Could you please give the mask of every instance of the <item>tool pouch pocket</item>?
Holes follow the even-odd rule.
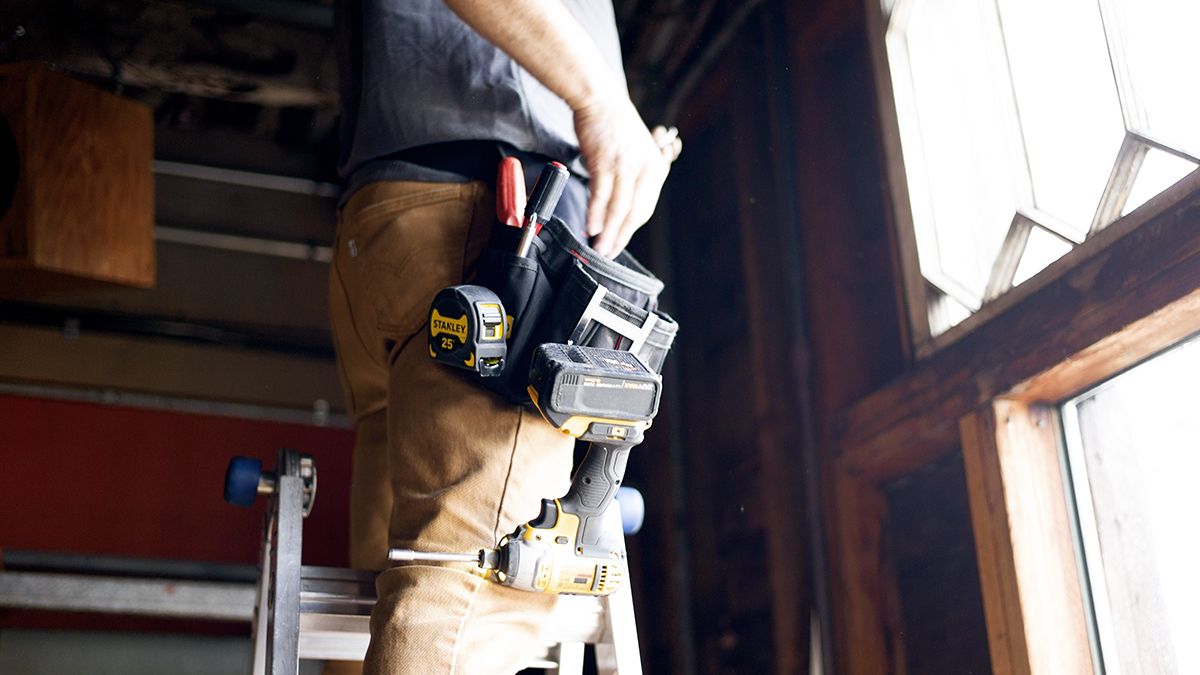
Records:
[[[679,326],[669,315],[658,311],[658,296],[664,284],[625,251],[610,261],[580,241],[559,218],[552,218],[542,229],[525,258],[514,255],[520,231],[515,228],[498,226],[481,260],[478,282],[494,291],[503,302],[510,321],[508,355],[500,376],[481,379],[482,384],[513,402],[526,403],[530,401],[526,388],[534,350],[543,343],[560,343],[632,351],[652,370],[660,371]]]

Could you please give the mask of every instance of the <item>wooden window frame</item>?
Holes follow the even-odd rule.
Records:
[[[911,290],[923,288],[913,236],[877,0],[865,0],[889,184],[898,271],[906,292],[913,367],[900,378],[852,404],[836,420],[835,454],[827,466],[832,595],[838,599],[832,628],[839,673],[906,673],[904,634],[897,609],[899,595],[884,541],[889,515],[884,487],[942,457],[963,453],[992,667],[995,673],[1094,673],[1085,601],[1060,462],[1059,404],[1200,332],[1200,169],[1093,236],[1027,282],[994,300],[961,324],[935,339],[929,338],[924,299]]]
[[[1114,225],[1093,237],[996,305],[976,329],[924,361],[900,379],[853,404],[839,419],[838,454],[833,466],[836,552],[845,570],[840,576],[843,617],[836,631],[849,672],[903,672],[902,628],[894,625],[896,591],[881,542],[887,515],[883,486],[959,450],[964,458],[993,668],[996,673],[1093,673],[1073,538],[1060,470],[1058,404],[1200,332],[1200,174],[1199,170]]]

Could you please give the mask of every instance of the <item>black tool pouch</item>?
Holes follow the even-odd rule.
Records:
[[[552,218],[534,240],[526,258],[515,255],[520,229],[498,225],[481,260],[478,282],[498,294],[511,321],[508,357],[500,376],[481,379],[483,385],[516,403],[530,402],[526,388],[534,349],[543,343],[561,343],[630,351],[638,355],[649,368],[660,371],[679,326],[670,316],[657,310],[658,296],[664,285],[626,251],[611,260],[601,256],[573,235],[563,220]]]

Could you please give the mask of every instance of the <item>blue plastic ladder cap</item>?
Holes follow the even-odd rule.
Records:
[[[230,459],[225,478],[224,499],[229,503],[240,506],[248,507],[253,504],[257,496],[257,489],[262,473],[262,461],[255,458],[236,456]]]
[[[620,510],[624,534],[631,535],[639,532],[644,522],[645,512],[645,504],[643,496],[638,489],[630,487],[619,487],[616,496]]]

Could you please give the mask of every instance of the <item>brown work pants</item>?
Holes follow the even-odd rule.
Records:
[[[387,546],[459,553],[494,546],[500,537],[537,515],[541,498],[562,495],[568,485],[573,445],[534,412],[508,403],[481,388],[470,373],[435,364],[429,356],[425,333],[429,306],[437,290],[469,279],[495,219],[493,195],[482,183],[379,182],[362,187],[340,212],[330,286],[330,311],[340,373],[357,434],[353,460],[351,519],[351,563],[361,569],[385,569]],[[379,599],[371,617],[371,640],[364,665],[365,673],[471,674],[516,672],[531,658],[556,598],[514,590],[484,580],[465,566],[404,565],[385,570],[377,581]]]

